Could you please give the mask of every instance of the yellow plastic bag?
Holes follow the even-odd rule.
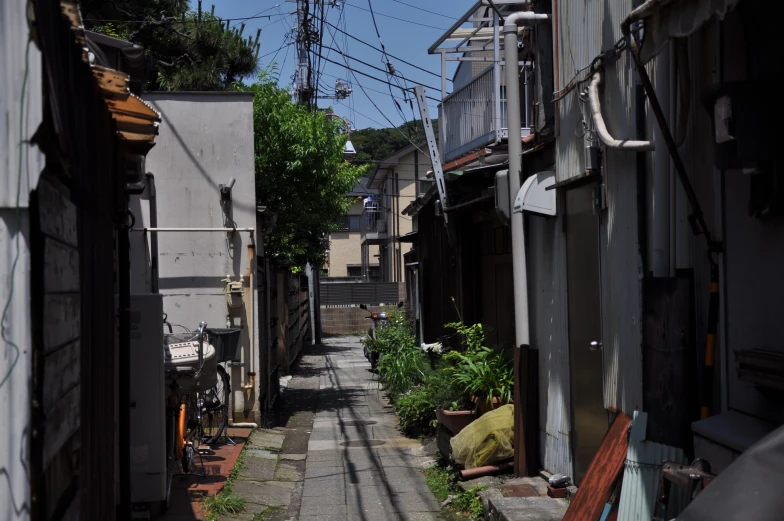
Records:
[[[467,469],[491,465],[512,457],[514,453],[513,443],[514,437],[514,406],[509,404],[484,414],[466,427],[451,439],[452,456],[456,463]]]

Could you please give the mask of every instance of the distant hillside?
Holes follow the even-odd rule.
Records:
[[[410,140],[417,143],[424,139],[424,131],[421,121],[410,121],[397,128],[385,128],[379,129],[369,128],[351,132],[351,140],[357,152],[355,159],[358,162],[367,162],[374,163],[387,157],[410,144]],[[438,130],[438,119],[432,121],[436,133]]]

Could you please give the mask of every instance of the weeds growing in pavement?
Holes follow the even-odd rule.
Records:
[[[234,481],[239,473],[244,467],[245,449],[247,445],[245,445],[240,453],[221,491],[216,495],[207,497],[204,502],[205,516],[205,521],[215,521],[222,516],[239,514],[245,510],[245,500],[234,492],[232,486]]]
[[[427,485],[440,503],[451,496],[452,501],[445,507],[458,513],[467,514],[471,520],[481,519],[483,515],[483,508],[482,499],[477,493],[488,487],[482,485],[463,490],[455,484],[456,476],[453,468],[442,463],[437,463],[424,470]]]

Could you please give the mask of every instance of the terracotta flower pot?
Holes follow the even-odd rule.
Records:
[[[500,399],[497,397],[493,397],[492,404],[488,403],[488,401],[486,397],[473,396],[471,401],[477,405],[477,417],[478,417],[499,407],[502,405]]]
[[[458,434],[461,430],[471,423],[475,418],[472,410],[468,410],[451,411],[445,410],[436,410],[437,421],[454,435]]]

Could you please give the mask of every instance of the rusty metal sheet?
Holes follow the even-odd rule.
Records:
[[[620,475],[624,468],[629,442],[628,429],[632,418],[620,412],[611,425],[590,465],[574,499],[571,503],[562,521],[594,521],[599,519]]]

